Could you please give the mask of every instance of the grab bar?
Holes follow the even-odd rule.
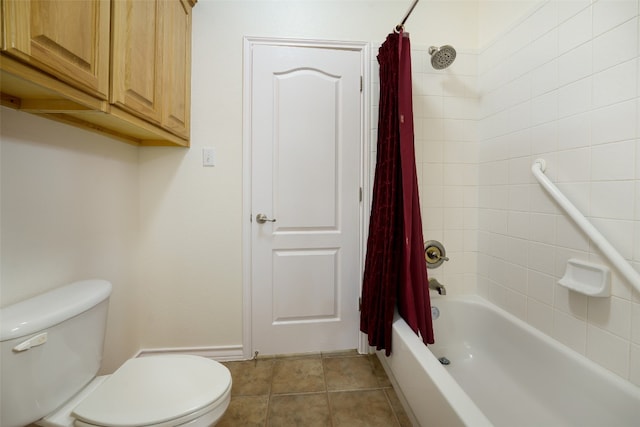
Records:
[[[624,277],[628,281],[640,292],[640,275],[630,264],[606,239],[588,220],[560,191],[545,175],[546,163],[544,159],[536,159],[533,164],[531,169],[533,174],[546,191],[550,194],[574,221],[587,235]]]

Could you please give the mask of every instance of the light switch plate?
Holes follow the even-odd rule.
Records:
[[[210,167],[215,166],[216,160],[216,153],[214,148],[212,147],[205,147],[202,152],[203,154],[203,166],[206,167]]]

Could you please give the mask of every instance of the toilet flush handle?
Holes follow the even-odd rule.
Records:
[[[33,347],[41,345],[47,342],[47,332],[43,332],[28,339],[22,342],[11,349],[15,352],[22,352],[30,349]]]

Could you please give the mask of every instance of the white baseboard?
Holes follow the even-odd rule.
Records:
[[[240,344],[236,346],[201,347],[186,347],[164,348],[142,349],[137,352],[134,357],[145,357],[157,355],[176,354],[184,354],[201,356],[219,361],[227,361],[244,360],[243,348]]]

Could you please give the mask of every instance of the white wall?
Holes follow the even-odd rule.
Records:
[[[614,272],[612,298],[588,298],[560,287],[555,283],[563,275],[567,259],[571,257],[608,264],[598,251],[549,198],[533,178],[529,168],[535,158],[542,157],[548,161],[547,174],[624,256],[640,271],[640,24],[638,16],[640,4],[637,0],[559,1],[552,0],[518,23],[482,51],[479,64],[481,96],[479,170],[479,293],[553,337],[619,375],[640,385],[640,295]]]
[[[135,300],[130,296],[135,285],[133,269],[138,238],[138,148],[41,118],[1,107],[2,121],[0,130],[1,228],[0,302],[3,307],[73,281],[92,278],[108,279],[114,285],[110,308],[104,370],[111,371],[114,361],[130,357],[137,349],[137,317],[134,311]]]
[[[478,0],[478,47],[483,48],[492,42],[498,37],[516,21],[541,2],[540,0]]]

